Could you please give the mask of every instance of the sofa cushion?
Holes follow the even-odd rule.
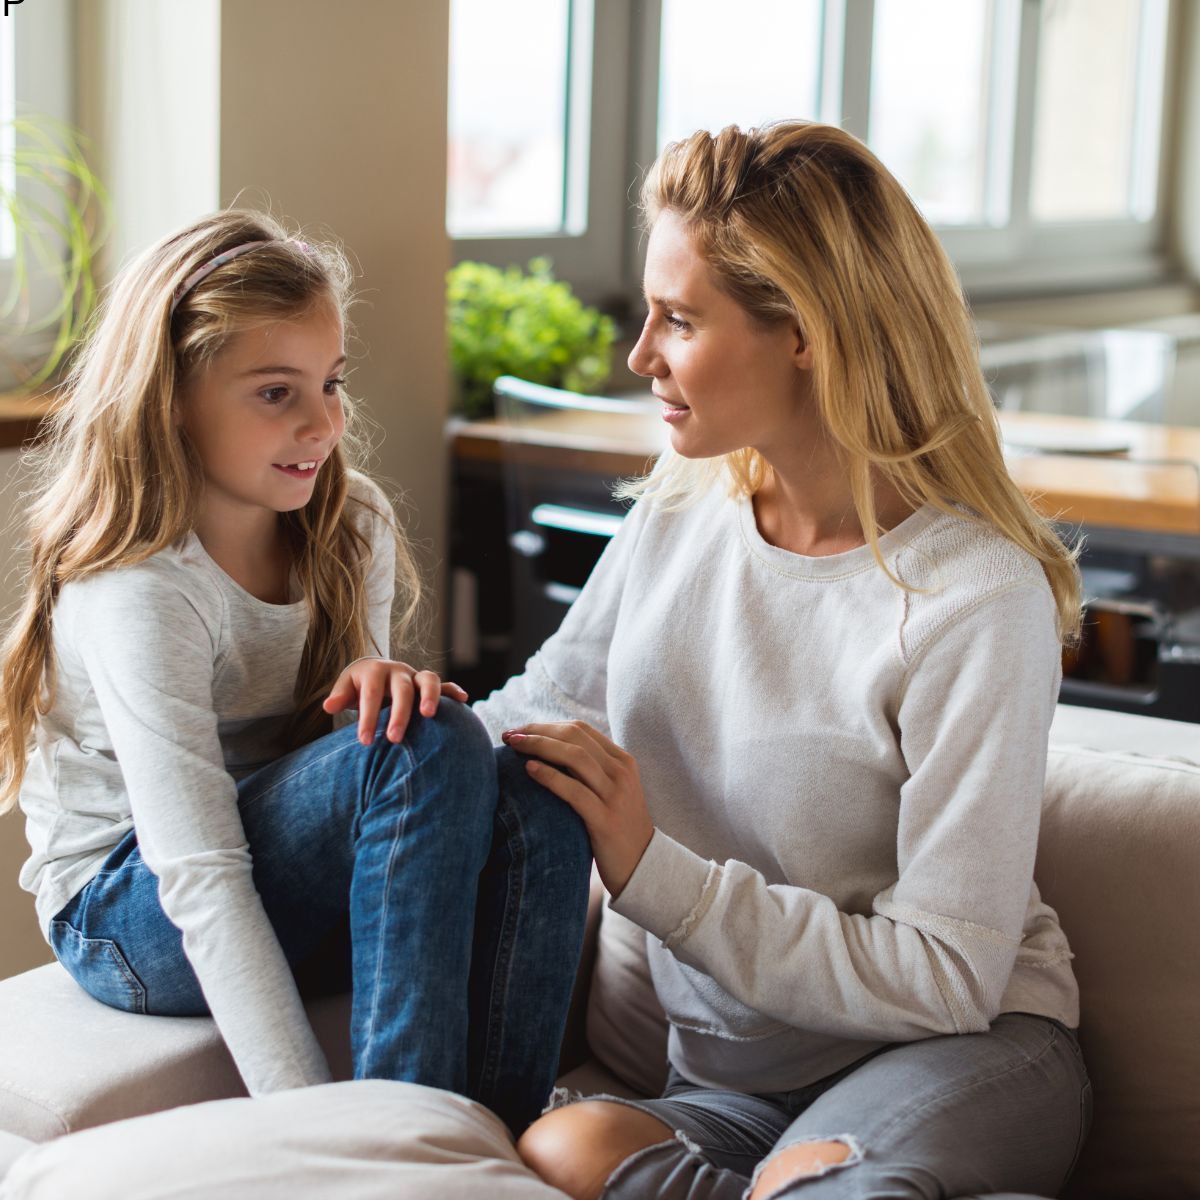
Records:
[[[34,1144],[27,1140],[16,1135],[0,1130],[0,1181],[3,1180],[13,1162]]]
[[[19,1158],[0,1187],[0,1200],[62,1200],[67,1196],[93,1200],[209,1200],[215,1196],[261,1200],[423,1200],[436,1196],[448,1200],[561,1200],[561,1193],[538,1180],[520,1161],[504,1125],[483,1106],[436,1089],[385,1081],[359,1081],[321,1085],[258,1098],[216,1101],[127,1120],[70,1135],[33,1148]]]
[[[57,962],[0,982],[0,1129],[40,1142],[101,1123],[189,1103],[245,1095],[243,1084],[213,1022],[207,1018],[150,1017],[109,1008],[87,995]],[[311,1001],[307,1009],[337,1080],[349,1075],[349,998],[344,996]]]
[[[1166,759],[1112,750],[1052,744],[1048,761],[1046,801],[1036,872],[1045,899],[1057,910],[1072,946],[1081,996],[1081,1042],[1094,1087],[1094,1124],[1066,1196],[1107,1197],[1154,1196],[1159,1200],[1200,1194],[1200,1054],[1200,956],[1196,952],[1200,902],[1200,726],[1181,726],[1180,736],[1166,748],[1179,753]]]
[[[587,1039],[592,1052],[600,1064],[636,1093],[645,1096],[660,1096],[666,1079],[668,1025],[651,980],[646,952],[646,931],[611,909],[606,898],[602,912],[587,1009]]]

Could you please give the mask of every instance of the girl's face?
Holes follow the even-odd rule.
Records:
[[[795,448],[805,436],[804,416],[808,410],[812,358],[796,325],[785,321],[768,327],[754,320],[738,303],[718,288],[682,219],[667,209],[655,221],[649,238],[644,283],[648,313],[643,331],[628,360],[631,371],[653,379],[652,391],[662,402],[673,448],[685,458],[708,458],[752,446],[770,460]]]
[[[323,306],[300,318],[276,322],[235,334],[223,350],[185,385],[178,419],[196,448],[206,475],[205,516],[236,520],[266,511],[275,514],[300,508],[311,498],[316,478],[345,430],[340,388],[345,361],[342,320],[333,309]]]

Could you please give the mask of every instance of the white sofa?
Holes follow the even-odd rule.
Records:
[[[207,1019],[140,1018],[105,1008],[86,996],[53,964],[0,983],[0,1200],[162,1200],[209,1196],[352,1200],[485,1196],[492,1200],[530,1200],[559,1195],[523,1169],[500,1123],[479,1106],[441,1092],[395,1083],[343,1083],[251,1101],[245,1098],[227,1052]],[[1053,731],[1037,877],[1047,900],[1057,908],[1074,947],[1083,1003],[1082,1040],[1094,1084],[1095,1124],[1064,1197],[1174,1199],[1200,1195],[1200,850],[1200,726],[1060,706]],[[654,1089],[664,1071],[665,1030],[649,985],[638,933],[606,911],[581,973],[587,992],[586,1035],[591,1058],[559,1081],[569,1088],[635,1093]],[[316,1002],[311,1013],[337,1072],[348,1067],[345,998]],[[565,1063],[582,1058],[578,1044]]]

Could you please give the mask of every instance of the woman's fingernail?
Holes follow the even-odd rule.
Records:
[[[533,774],[537,774],[542,768],[543,764],[537,760],[529,760],[526,765],[528,771]]]

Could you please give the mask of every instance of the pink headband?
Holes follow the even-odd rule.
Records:
[[[187,276],[175,294],[168,318],[172,318],[179,304],[192,289],[202,280],[215,270],[226,263],[258,247],[269,244],[268,240],[255,240],[237,246],[218,254],[208,262]],[[310,247],[304,242],[293,238],[288,240],[300,248],[303,252],[308,253]]]

